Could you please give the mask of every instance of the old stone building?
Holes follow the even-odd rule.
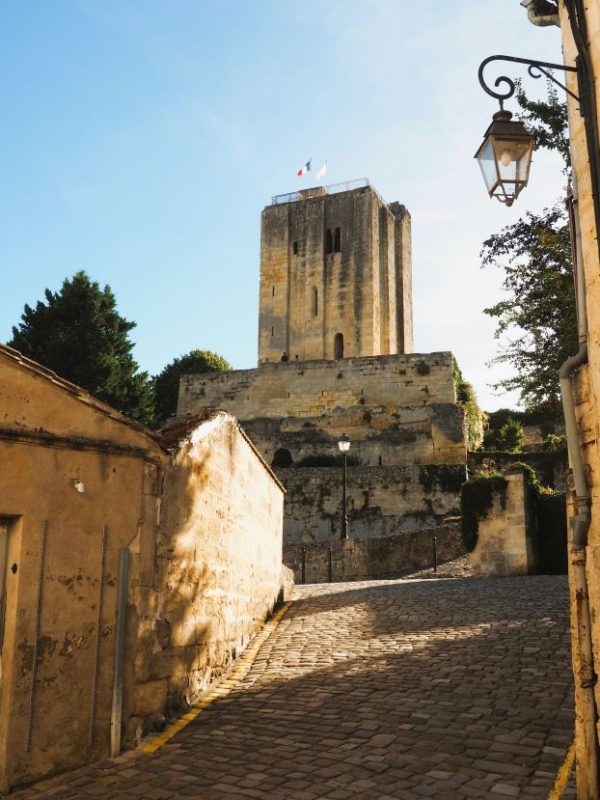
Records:
[[[570,68],[565,80],[572,95],[567,96],[573,176],[573,199],[571,221],[578,317],[579,351],[562,366],[560,373],[570,462],[572,469],[570,500],[569,580],[571,599],[571,623],[576,710],[576,732],[577,797],[588,800],[600,797],[598,710],[600,706],[600,686],[596,677],[600,674],[600,461],[598,445],[600,438],[600,151],[600,0],[524,0],[530,21],[540,27],[559,26],[561,30],[564,63]]]
[[[202,413],[156,435],[13,350],[0,346],[0,741],[0,790],[118,752],[122,742],[131,743],[152,724],[154,716],[185,706],[241,651],[275,604],[282,589],[282,487],[234,419],[223,411]]]
[[[352,537],[367,540],[436,529],[447,514],[456,511],[459,487],[465,476],[466,449],[463,412],[456,399],[452,353],[412,354],[412,311],[410,214],[399,203],[386,204],[365,180],[351,184],[317,188],[275,197],[262,214],[260,269],[259,368],[190,376],[181,379],[177,416],[183,418],[201,408],[223,408],[234,414],[287,488],[283,537],[288,546],[339,542],[342,513],[342,478],[337,440],[345,433],[351,440],[347,509]],[[387,573],[408,565],[389,562]],[[365,559],[364,574],[373,574]]]

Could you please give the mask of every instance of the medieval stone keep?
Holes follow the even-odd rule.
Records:
[[[418,531],[436,531],[446,516],[457,511],[459,486],[465,478],[466,449],[463,410],[456,400],[453,356],[448,352],[412,354],[412,311],[410,214],[399,202],[386,205],[367,181],[317,188],[275,197],[262,214],[260,271],[259,368],[190,376],[181,379],[178,412],[180,418],[204,408],[222,408],[234,414],[286,487],[284,541],[287,547],[302,545],[309,551],[327,543],[340,547],[342,508],[342,473],[338,442],[345,433],[350,439],[347,510],[351,540],[413,535]],[[370,577],[407,568],[401,558],[383,565],[365,556],[361,565],[353,565],[353,575]],[[298,559],[284,549],[284,561],[292,567]],[[329,577],[313,570],[312,579]],[[406,553],[408,548],[394,548],[394,552]]]

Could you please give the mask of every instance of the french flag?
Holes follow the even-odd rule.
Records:
[[[306,174],[311,171],[311,159],[309,159],[297,172],[297,176],[300,177],[304,176]]]

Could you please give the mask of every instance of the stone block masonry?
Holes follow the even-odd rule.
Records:
[[[284,544],[284,561],[293,571],[296,584],[362,580],[369,578],[390,578],[433,565],[434,535],[436,540],[438,564],[449,561],[463,555],[465,551],[461,541],[460,532],[457,526],[453,525],[377,539],[358,540],[353,538],[344,541],[336,540],[329,543]]]
[[[267,364],[253,370],[242,370],[216,374],[186,376],[181,379],[178,412],[180,416],[193,413],[201,407],[226,409],[238,418],[270,464],[278,449],[288,449],[293,461],[317,454],[336,454],[338,437],[347,432],[353,442],[353,452],[364,465],[464,463],[466,456],[462,410],[456,405],[451,352],[426,354]]]
[[[409,352],[412,348],[412,310],[410,214],[399,202],[386,205],[371,186],[363,185],[347,191],[331,193],[325,190],[298,195],[290,202],[270,205],[263,209],[261,227],[261,262],[259,340],[259,363],[278,361],[284,351],[303,360],[353,356],[372,356]]]
[[[415,531],[435,529],[446,516],[457,513],[459,486],[467,479],[463,465],[441,465],[424,467],[348,467],[347,492],[347,505],[350,536],[357,540],[382,539]],[[284,540],[286,544],[309,544],[315,542],[335,542],[340,538],[342,507],[342,468],[327,468],[292,468],[278,470],[278,475],[288,490],[285,499]]]

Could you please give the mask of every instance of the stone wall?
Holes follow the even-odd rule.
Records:
[[[495,493],[492,506],[484,518],[479,521],[477,544],[470,554],[470,561],[474,574],[488,576],[525,575],[535,572],[534,533],[534,520],[528,507],[527,496],[526,477],[522,470],[505,472],[506,491]]]
[[[435,529],[446,515],[457,513],[459,488],[466,478],[465,466],[444,466],[435,467],[349,467],[347,471],[347,503],[349,532],[353,540],[379,539],[424,529]],[[286,488],[284,528],[284,540],[286,544],[338,541],[341,531],[342,497],[342,469],[338,468],[295,468],[277,470],[277,474]]]
[[[296,196],[292,202],[270,205],[263,210],[261,229],[261,267],[259,333],[259,363],[278,361],[284,351],[303,360],[334,358],[334,337],[343,336],[345,356],[368,356],[401,352],[412,345],[412,321],[411,306],[410,215],[398,202],[387,207],[369,185],[347,191],[333,193],[312,191],[310,197]]]
[[[0,346],[0,399],[3,417],[0,429],[0,463],[11,466],[0,471],[0,555],[7,547],[6,562],[0,558],[6,589],[4,636],[0,651],[0,790],[110,755],[119,550],[126,549],[130,556],[122,709],[122,739],[130,744],[149,724],[152,716],[191,699],[240,652],[279,598],[282,582],[282,487],[232,417],[212,411],[158,437],[8,348]]]
[[[463,411],[455,402],[451,353],[435,354],[271,364],[264,365],[257,369],[224,373],[186,376],[181,379],[178,412],[180,417],[193,412],[200,407],[224,408],[239,419],[268,462],[272,464],[278,450],[288,450],[292,461],[316,455],[336,455],[338,438],[345,432],[352,440],[352,455],[364,465],[431,464],[463,464],[466,457]]]
[[[168,456],[150,434],[98,401],[10,350],[0,347],[0,406],[3,415],[0,442],[0,535],[8,538],[8,561],[2,567],[6,584],[5,633],[0,655],[0,792],[14,785],[109,755],[119,548],[130,548],[139,571],[151,567],[158,488],[158,468]],[[135,632],[135,611],[129,617]],[[134,643],[129,642],[129,654],[135,652]]]
[[[157,573],[153,595],[141,623],[143,632],[136,654],[136,703],[130,723],[130,736],[154,713],[191,703],[245,646],[274,605],[282,586],[282,535],[283,491],[275,476],[267,470],[233,418],[220,413],[182,438],[166,477],[162,516],[156,548]]]
[[[377,539],[360,540],[352,538],[345,541],[333,540],[328,544],[321,542],[303,545],[287,543],[284,547],[284,562],[293,570],[296,583],[317,583],[330,581],[347,581],[394,577],[433,565],[434,535],[436,542],[438,563],[453,560],[465,553],[457,526],[445,526],[437,528]]]
[[[598,445],[600,438],[600,263],[598,243],[600,233],[596,227],[593,198],[599,190],[592,180],[587,138],[579,102],[567,96],[569,115],[569,134],[573,173],[573,183],[576,193],[576,214],[579,225],[577,271],[585,283],[585,305],[588,326],[587,349],[587,363],[575,372],[573,380],[576,392],[579,437],[587,470],[587,479],[592,503],[587,552],[574,554],[573,558],[586,560],[590,603],[593,658],[596,672],[600,661],[600,456]],[[575,677],[577,789],[580,796],[596,796],[600,790],[597,775],[598,740],[596,719],[600,701],[600,685],[596,683],[594,689],[595,708],[590,706],[586,674],[590,666],[586,643],[579,640],[578,632],[587,629],[587,622],[580,622],[581,599],[585,589],[576,584],[572,573],[570,579],[570,597],[572,620],[574,673]],[[595,96],[596,130],[600,127],[600,92],[598,81],[600,74],[600,7],[596,1],[581,4],[582,23],[588,28],[583,35],[588,50],[591,74],[596,81],[592,90]],[[578,54],[572,33],[567,4],[562,1],[559,5],[564,62],[571,65],[577,62]],[[582,94],[577,75],[569,72],[566,76],[568,86],[575,95]],[[575,513],[575,503],[571,502],[570,517]]]
[[[224,408],[243,422],[249,419],[295,417],[310,418],[332,413],[336,408],[381,407],[396,411],[398,407],[423,407],[433,404],[456,404],[451,352],[398,356],[351,358],[333,361],[293,361],[262,365],[257,369],[183,376],[180,383],[178,416],[194,413],[199,408]]]

